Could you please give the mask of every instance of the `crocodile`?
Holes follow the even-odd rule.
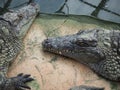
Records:
[[[25,74],[21,73],[14,77],[7,77],[7,72],[11,63],[12,63],[19,53],[22,48],[23,44],[22,43],[23,37],[24,39],[25,34],[32,23],[36,16],[39,11],[39,6],[37,4],[33,3],[30,4],[21,8],[17,10],[11,10],[11,11],[4,14],[0,16],[0,90],[23,90],[30,89],[30,87],[26,85],[26,83],[32,81],[33,79],[30,74]]]
[[[109,80],[116,81],[120,81],[120,31],[118,30],[97,29],[96,29],[93,29],[89,30],[81,30],[77,33],[70,35],[55,37],[53,37],[46,39],[42,42],[43,50],[49,52],[64,56],[76,60],[76,61],[85,65],[95,72],[97,74]],[[98,89],[86,89],[89,87],[81,87],[85,89],[75,89],[78,90],[100,90]],[[103,90],[105,89],[100,89]]]

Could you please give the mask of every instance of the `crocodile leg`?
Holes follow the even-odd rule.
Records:
[[[28,82],[30,82],[34,80],[34,79],[30,77],[32,75],[26,74],[21,73],[19,74],[15,77],[8,78],[7,79],[6,74],[8,70],[9,65],[7,62],[7,65],[5,65],[4,64],[2,69],[1,67],[0,74],[0,90],[21,90],[30,89],[30,87],[26,85],[24,85]],[[6,66],[6,68],[4,68],[4,66]]]
[[[34,79],[30,78],[30,75],[26,74],[27,75],[23,75],[22,72],[20,75],[19,73],[16,77],[6,78],[4,76],[0,76],[2,80],[0,80],[1,81],[0,86],[0,90],[21,90],[30,89],[30,87],[24,84],[33,80]]]

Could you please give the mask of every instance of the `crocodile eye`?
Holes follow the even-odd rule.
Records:
[[[93,47],[97,46],[97,41],[95,40],[88,40],[80,39],[82,40],[78,39],[75,41],[75,45],[76,44],[83,47]]]

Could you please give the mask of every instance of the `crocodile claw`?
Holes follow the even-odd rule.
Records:
[[[16,77],[10,78],[13,79],[14,84],[15,88],[15,90],[19,90],[32,89],[30,87],[25,84],[26,83],[34,80],[34,79],[29,77],[32,75],[27,74],[23,75],[25,74],[22,73],[18,74]]]

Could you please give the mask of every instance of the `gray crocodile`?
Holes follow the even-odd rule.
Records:
[[[60,37],[57,37],[49,38],[43,41],[42,46],[43,46],[43,50],[46,51],[54,53],[71,58],[78,61],[79,62],[89,67],[95,72],[99,75],[107,79],[115,81],[120,81],[120,31],[118,30],[112,30],[98,29],[94,29],[92,30],[81,30],[77,33],[72,35],[68,35]],[[85,89],[78,89],[81,90],[90,90],[85,87],[83,88]],[[98,89],[89,89],[92,90],[100,90]],[[99,89],[102,90],[104,89]],[[74,88],[73,90],[75,90]],[[78,90],[77,88],[76,90]]]
[[[13,61],[15,59],[19,52],[22,48],[22,39],[24,38],[26,31],[27,33],[28,28],[31,24],[36,16],[39,10],[39,8],[37,4],[32,3],[32,4],[29,5],[19,9],[19,10],[8,12],[1,16],[0,17],[0,90],[21,90],[30,89],[30,87],[25,84],[33,80],[33,78],[31,78],[29,74],[25,74],[21,73],[19,74],[15,77],[8,78],[6,73],[7,73],[9,66]]]

